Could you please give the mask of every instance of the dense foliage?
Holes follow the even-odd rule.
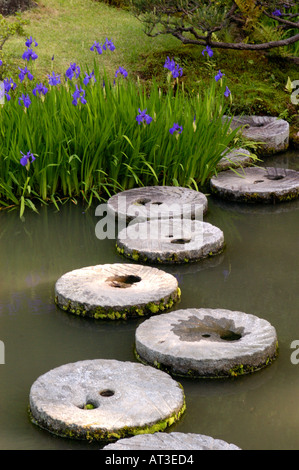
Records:
[[[79,64],[71,63],[64,76],[53,71],[48,76],[47,83],[38,83],[33,76],[33,65],[38,58],[38,43],[31,37],[26,40],[26,48],[23,54],[24,67],[19,67],[19,76],[16,82],[8,76],[4,81],[4,104],[0,109],[0,202],[1,206],[19,205],[22,215],[26,205],[35,210],[34,199],[45,203],[71,197],[83,197],[89,205],[94,197],[102,199],[119,190],[143,185],[162,184],[186,186],[195,188],[202,187],[215,172],[216,166],[229,147],[234,147],[235,132],[230,132],[229,123],[224,124],[222,119],[231,97],[226,76],[219,70],[202,92],[192,97],[187,97],[180,83],[183,72],[181,66],[168,56],[162,65],[168,87],[166,94],[153,82],[149,89],[131,80],[127,71],[122,66],[116,70],[114,82],[108,79],[95,59],[93,71],[87,70],[83,73]],[[107,39],[103,43],[96,42],[89,48],[95,56],[112,53],[115,49],[113,42]]]
[[[177,38],[185,44],[193,44],[225,49],[250,50],[266,50],[290,45],[299,41],[299,12],[297,3],[289,0],[168,0],[131,0],[134,13],[144,24],[146,34],[153,37],[162,34],[171,34]],[[263,26],[269,20],[273,21],[271,27],[273,35],[267,40],[258,34]],[[282,38],[274,34],[282,31],[286,33]]]

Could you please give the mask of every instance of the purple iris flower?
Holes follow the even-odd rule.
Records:
[[[126,78],[128,76],[128,72],[122,67],[119,67],[116,71],[115,76],[116,78],[118,74],[119,74],[123,75]]]
[[[38,56],[31,48],[27,48],[27,49],[23,54],[22,58],[25,60],[30,61],[30,59],[35,60],[39,57]]]
[[[113,40],[108,40],[108,38],[106,38],[106,40],[103,46],[103,47],[105,51],[107,46],[110,50],[110,51],[114,51],[115,50],[115,46],[112,41]]]
[[[94,71],[92,71],[91,74],[87,75],[89,74],[86,72],[85,73],[86,76],[83,81],[84,85],[87,85],[92,78],[94,78],[92,79],[96,82]]]
[[[224,96],[227,97],[231,94],[231,92],[227,86],[226,85],[226,89],[224,93]]]
[[[75,62],[74,64],[71,63],[69,68],[67,69],[66,73],[66,77],[71,80],[73,80],[72,79],[75,73],[76,78],[78,78],[80,74],[81,71],[79,66],[77,66]]]
[[[52,75],[48,75],[49,83],[51,86],[55,86],[61,83],[60,79],[60,75],[55,75],[54,71],[53,73],[52,71]]]
[[[19,98],[18,102],[20,106],[21,105],[23,104],[26,108],[30,108],[29,107],[31,103],[31,101],[28,94],[27,95],[23,94],[22,95],[23,96],[19,97]]]
[[[224,74],[219,70],[218,74],[215,76],[215,79],[217,83],[224,75],[225,77],[225,74]]]
[[[0,66],[4,65],[3,64],[3,62],[0,58]]]
[[[4,96],[6,97],[7,101],[10,101],[11,99],[10,95],[5,91],[4,92]],[[3,98],[3,94],[1,91],[0,99]]]
[[[180,65],[175,63],[174,59],[170,59],[168,56],[165,62],[164,67],[165,68],[167,68],[172,74],[174,78],[176,78],[183,75],[183,69],[179,66]]]
[[[206,54],[204,53],[207,52],[208,56],[211,57],[213,56],[213,51],[210,46],[207,45],[205,49],[202,51],[202,55]]]
[[[145,122],[146,124],[150,124],[152,120],[152,116],[151,118],[148,114],[146,114],[147,109],[146,109],[142,111],[141,112],[140,108],[138,109],[139,115],[136,116],[136,119],[139,125],[142,123],[140,122]]]
[[[183,127],[178,124],[179,123],[174,123],[173,127],[170,129],[169,130],[170,133],[173,134],[176,132],[179,134],[181,134],[183,130]]]
[[[93,45],[91,46],[90,50],[93,51],[94,51],[95,48],[100,56],[103,52],[102,48],[102,44],[99,44],[99,43],[95,41]]]
[[[33,90],[32,92],[36,97],[38,92],[39,95],[43,94],[44,95],[48,92],[48,88],[46,87],[41,83],[37,85],[36,86]]]
[[[35,47],[39,46],[38,45],[38,44],[34,39],[33,41],[32,37],[31,35],[29,39],[28,37],[25,43],[25,44],[29,49],[34,41]]]
[[[8,79],[7,77],[3,82],[5,91],[8,93],[12,89],[14,90],[16,87],[17,86],[16,83],[13,82],[12,78]]]
[[[174,78],[176,78],[183,75],[183,69],[177,64],[176,64],[172,71],[172,74]]]
[[[275,16],[281,16],[282,14],[280,10],[281,9],[276,9],[273,13],[272,11],[272,15]]]
[[[28,79],[32,81],[34,77],[33,76],[26,66],[24,69],[22,69],[19,67],[20,72],[19,77],[20,81],[22,82],[25,78],[26,74],[28,77]]]
[[[10,79],[6,78],[3,82],[3,91],[5,96],[8,102],[9,101],[11,100],[11,96],[9,94],[12,88],[13,90],[15,89],[17,85],[13,81],[10,77]],[[3,93],[1,97],[2,99],[3,95]]]
[[[73,94],[73,99],[72,103],[75,107],[78,103],[79,98],[82,104],[86,104],[87,102],[85,98],[85,90],[82,89],[82,87],[78,88],[78,85],[76,85],[76,90]]]
[[[20,162],[22,166],[26,166],[29,162],[30,164],[30,158],[32,163],[35,159],[34,155],[29,151],[28,152],[25,156],[22,151],[20,152],[23,156],[20,160]]]

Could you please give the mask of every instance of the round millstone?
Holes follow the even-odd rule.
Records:
[[[299,195],[299,172],[294,170],[275,168],[266,168],[253,167],[243,169],[237,172],[230,170],[224,172],[220,172],[217,176],[213,177],[210,182],[211,189],[214,194],[225,199],[233,201],[252,203],[258,202],[269,203],[284,202],[297,199]]]
[[[171,307],[180,298],[180,291],[177,280],[174,276],[156,268],[139,265],[114,263],[114,264],[97,265],[71,271],[65,274],[55,283],[55,303],[64,310],[74,314],[91,317],[97,319],[124,319],[157,313]]]
[[[51,370],[38,378],[30,388],[30,413],[32,421],[42,428],[59,436],[80,439],[111,441],[143,432],[150,433],[165,429],[180,418],[185,409],[185,402],[183,389],[181,385],[164,372],[136,363],[97,359],[83,361],[67,364]]]
[[[217,170],[220,171],[227,170],[231,168],[235,168],[246,167],[250,165],[253,161],[253,157],[249,151],[245,149],[239,148],[240,149],[235,149],[226,154],[220,161],[217,166]]]
[[[202,215],[206,213],[208,209],[208,204],[207,197],[202,193],[188,188],[164,186],[152,186],[148,187],[135,188],[121,192],[111,197],[107,203],[107,209],[108,213],[118,219],[128,222],[138,218],[138,222],[156,218],[164,219],[180,217],[197,219],[201,219]]]
[[[206,222],[196,221],[173,220],[168,222],[161,220],[151,220],[149,221],[130,225],[118,233],[117,242],[117,251],[128,258],[145,263],[160,263],[167,264],[196,262],[223,252],[225,242],[223,232],[218,228]]]
[[[286,150],[289,146],[289,137],[290,131],[288,122],[282,119],[278,119],[277,117],[261,116],[233,116],[230,126],[233,130],[242,126],[240,130],[243,136],[252,141],[261,143],[260,148],[258,152],[263,155],[272,155]],[[223,119],[230,119],[226,115]]]
[[[209,436],[199,434],[191,433],[173,432],[169,433],[157,432],[159,433],[138,435],[133,437],[120,439],[116,442],[107,445],[101,450],[176,450],[242,450],[234,444],[231,444],[219,439],[215,439]]]
[[[153,318],[148,319],[138,326],[135,333],[135,342],[136,354],[139,360],[168,372],[174,375],[196,377],[222,377],[235,376],[253,372],[271,363],[277,354],[277,337],[275,329],[268,321],[246,313],[226,310],[201,308],[202,309],[193,309],[179,310]]]

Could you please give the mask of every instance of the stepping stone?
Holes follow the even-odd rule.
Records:
[[[181,297],[177,279],[173,276],[157,268],[131,264],[116,264],[109,264],[92,266],[74,270],[65,274],[55,283],[55,302],[62,309],[74,314],[100,319],[124,319],[157,313],[170,308]]]
[[[118,219],[128,222],[138,217],[139,222],[155,218],[167,219],[176,217],[193,218],[200,220],[207,211],[208,207],[207,197],[202,193],[188,188],[164,186],[152,186],[148,187],[135,188],[121,192],[111,197],[107,203],[107,208],[108,214]]]
[[[246,167],[248,166],[253,162],[253,158],[251,154],[248,150],[240,148],[239,149],[235,149],[230,152],[223,157],[220,161],[217,166],[217,170],[220,171],[229,170],[227,169],[234,168]]]
[[[234,444],[231,444],[219,439],[215,439],[209,436],[191,433],[173,432],[169,433],[159,432],[158,433],[150,434],[137,435],[133,437],[120,439],[117,442],[106,445],[102,450],[124,450],[122,451],[131,450],[209,450],[242,450]],[[185,459],[189,459],[186,455]],[[184,463],[182,460],[180,464]]]
[[[241,375],[253,372],[271,363],[277,354],[277,335],[274,327],[267,321],[246,313],[226,310],[201,308],[180,310],[150,318],[138,326],[135,333],[135,342],[136,354],[139,360],[168,372],[173,375],[195,377],[227,377]]]
[[[208,223],[199,221],[183,221],[179,220],[165,221],[159,219],[130,225],[119,232],[116,245],[119,253],[131,259],[144,263],[160,263],[167,264],[196,262],[216,255],[222,252],[224,248],[224,234],[220,229]]]
[[[243,136],[252,141],[258,142],[262,143],[261,148],[259,151],[262,155],[272,155],[287,150],[289,146],[289,137],[290,131],[288,122],[282,119],[278,119],[277,117],[261,116],[234,116],[230,126],[233,130],[241,126],[246,126],[240,129]],[[227,116],[224,116],[224,119],[231,119]]]
[[[299,195],[299,172],[294,170],[274,168],[268,168],[250,167],[236,172],[232,170],[221,172],[210,180],[211,189],[214,194],[222,198],[233,201],[252,203],[258,202],[269,203],[283,202],[296,199]]]
[[[38,378],[33,384],[30,390],[30,413],[32,421],[40,427],[50,432],[63,437],[86,440],[111,441],[140,433],[150,433],[166,429],[170,425],[179,420],[185,409],[184,391],[181,385],[165,373],[138,363],[96,359],[76,362],[64,365],[51,370]]]

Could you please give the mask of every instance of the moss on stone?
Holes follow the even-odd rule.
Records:
[[[63,310],[78,316],[87,316],[99,320],[124,320],[157,313],[171,308],[175,302],[179,300],[181,296],[181,289],[178,287],[169,297],[160,299],[155,302],[150,302],[145,305],[138,305],[124,308],[121,310],[115,310],[111,308],[98,307],[92,311],[87,311],[85,307],[76,305],[76,308],[73,308],[70,301],[65,305],[61,306]],[[56,302],[58,304],[57,299]]]
[[[241,364],[237,365],[226,372],[222,371],[216,371],[212,374],[206,375],[201,375],[197,370],[189,369],[184,373],[175,369],[173,366],[167,366],[163,364],[156,360],[152,363],[150,363],[140,356],[134,346],[134,355],[138,361],[145,365],[153,366],[158,369],[169,374],[170,375],[175,377],[197,379],[220,379],[236,377],[243,375],[247,375],[253,373],[270,365],[277,358],[279,350],[277,341],[275,354],[271,357],[267,357],[266,361],[256,366],[245,365]]]
[[[51,433],[60,437],[72,439],[92,441],[112,442],[119,439],[140,434],[151,434],[156,432],[163,431],[168,427],[180,420],[186,409],[185,396],[183,392],[183,402],[180,409],[164,419],[152,424],[142,426],[130,427],[126,426],[116,431],[108,431],[105,429],[95,431],[91,430],[87,427],[82,427],[74,429],[70,429],[66,428],[60,431],[49,427],[45,423],[37,421],[33,416],[30,406],[28,406],[28,411],[31,422],[41,428],[46,430]],[[183,390],[182,384],[178,384],[181,389]],[[85,408],[89,410],[93,408]]]
[[[125,257],[141,263],[149,263],[154,265],[169,264],[179,264],[196,263],[201,261],[207,258],[219,255],[225,250],[225,244],[216,252],[209,252],[206,256],[198,258],[192,258],[184,257],[183,259],[179,257],[177,253],[173,253],[172,255],[168,257],[163,259],[160,257],[150,258],[140,252],[138,252],[135,250],[131,253],[120,247],[116,244],[116,249],[119,254]]]

